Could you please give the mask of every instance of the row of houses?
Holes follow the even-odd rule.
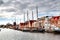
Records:
[[[49,27],[50,29],[52,24],[53,25],[57,27],[60,27],[60,16],[55,16],[49,17],[51,16],[46,16],[44,17],[39,18],[36,20],[32,20],[26,21],[22,23],[20,23],[18,29],[23,30],[31,30],[31,31],[36,29],[36,30],[40,28],[45,28],[46,27],[45,24],[47,24],[47,27],[50,23],[50,27]]]
[[[31,20],[23,22],[21,22],[18,24],[15,23],[17,22],[13,22],[13,25],[8,23],[8,24],[5,25],[7,26],[0,26],[3,27],[14,29],[16,29],[19,30],[17,29],[24,31],[25,30],[26,32],[26,30],[30,31],[37,30],[43,30],[41,29],[46,30],[52,31],[51,30],[55,27],[56,27],[60,28],[60,16],[45,16],[40,18],[39,18],[36,20]]]

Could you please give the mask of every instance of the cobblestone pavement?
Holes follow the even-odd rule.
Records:
[[[7,28],[2,29],[1,27],[2,30],[0,32],[0,40],[60,40],[60,33],[59,35],[51,33],[37,33],[25,32],[15,30],[11,29],[5,29]]]

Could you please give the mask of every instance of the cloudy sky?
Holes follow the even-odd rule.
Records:
[[[0,24],[5,24],[9,22],[10,23],[14,22],[15,20],[15,16],[18,24],[20,21],[23,22],[23,15],[25,12],[25,16],[26,14],[28,9],[29,16],[29,19],[33,18],[31,16],[32,10],[34,14],[34,19],[36,19],[36,6],[38,6],[38,9],[39,17],[48,15],[51,16],[59,15],[60,11],[60,0],[0,0]],[[26,19],[27,19],[27,18],[26,17]]]

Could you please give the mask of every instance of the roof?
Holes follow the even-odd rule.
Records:
[[[28,20],[31,22],[36,22],[36,20]]]
[[[58,20],[60,17],[60,16],[53,16],[52,18],[56,20]]]

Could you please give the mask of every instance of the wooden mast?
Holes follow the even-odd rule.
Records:
[[[36,10],[37,18],[38,20],[38,6],[36,6]]]
[[[28,9],[27,11],[27,22],[28,20]]]
[[[25,11],[24,13],[24,23],[25,21]]]
[[[32,13],[32,21],[34,19],[33,14],[33,10]]]

